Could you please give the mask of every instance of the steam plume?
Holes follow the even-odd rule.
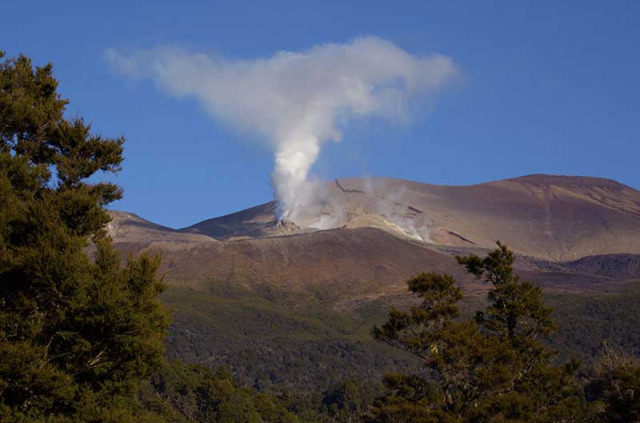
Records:
[[[177,97],[195,96],[214,118],[256,133],[269,142],[276,153],[272,181],[278,206],[278,218],[295,220],[296,214],[309,194],[306,181],[310,170],[319,155],[322,144],[330,140],[341,141],[340,125],[352,119],[373,116],[402,119],[406,117],[411,99],[418,95],[431,95],[457,73],[450,58],[441,55],[415,56],[380,38],[362,37],[345,44],[323,44],[302,52],[279,52],[266,59],[233,61],[189,52],[183,49],[164,47],[124,54],[112,49],[106,50],[105,59],[117,71],[135,79],[152,78],[160,88]]]

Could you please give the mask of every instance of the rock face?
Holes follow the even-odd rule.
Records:
[[[275,203],[269,203],[222,217],[207,220],[181,230],[185,234],[204,234],[221,240],[240,237],[258,238],[314,232],[322,229],[371,227],[381,229],[394,235],[442,246],[481,248],[492,248],[496,239],[505,242],[519,254],[555,261],[566,261],[592,255],[627,253],[640,254],[640,192],[617,182],[600,178],[541,175],[532,175],[523,177],[470,186],[439,186],[394,179],[343,179],[321,184],[314,188],[319,194],[315,202],[309,205],[296,223],[299,227],[278,225],[274,219]]]

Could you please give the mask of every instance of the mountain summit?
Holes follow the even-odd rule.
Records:
[[[441,186],[387,178],[363,179],[351,178],[319,183],[315,188],[321,195],[307,205],[300,221],[286,225],[275,221],[275,203],[268,203],[228,215],[203,221],[179,231],[183,233],[206,235],[221,240],[235,240],[299,234],[327,229],[373,227],[400,237],[412,239],[439,246],[491,248],[497,239],[505,242],[519,254],[554,261],[571,260],[590,255],[621,253],[640,253],[640,192],[617,182],[601,178],[546,175],[530,175],[516,178],[468,186]]]

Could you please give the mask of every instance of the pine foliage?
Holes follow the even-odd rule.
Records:
[[[76,421],[144,421],[149,412],[136,409],[136,397],[141,380],[149,377],[161,362],[164,351],[163,339],[169,323],[168,313],[155,299],[165,288],[156,275],[160,260],[145,256],[130,258],[123,267],[121,255],[115,251],[104,229],[110,218],[103,206],[121,197],[121,191],[115,184],[89,181],[97,172],[118,172],[122,159],[124,138],[104,138],[91,132],[91,127],[80,118],[68,119],[64,116],[67,103],[57,92],[58,83],[50,65],[34,68],[28,57],[6,58],[0,53],[0,421],[10,422],[31,421],[71,422]],[[94,260],[86,254],[89,247],[95,248]]]
[[[370,422],[463,423],[585,422],[589,414],[583,391],[575,376],[578,366],[575,360],[556,367],[551,361],[555,354],[542,340],[555,329],[550,310],[540,300],[541,290],[535,284],[521,280],[513,271],[514,255],[505,245],[498,243],[498,247],[484,259],[474,255],[456,258],[468,271],[490,285],[487,308],[471,320],[460,319],[458,306],[463,294],[451,276],[431,273],[417,275],[408,282],[410,291],[421,297],[422,303],[408,311],[391,310],[388,321],[382,326],[372,329],[373,336],[391,345],[408,351],[422,360],[424,372],[418,375],[389,374],[385,380],[389,393],[376,401],[366,419]]]

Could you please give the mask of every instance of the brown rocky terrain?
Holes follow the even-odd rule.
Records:
[[[343,179],[320,185],[315,189],[322,193],[295,225],[283,226],[274,221],[274,203],[269,203],[236,213],[198,223],[180,232],[204,234],[220,239],[275,236],[313,231],[319,228],[345,228],[374,227],[402,237],[415,239],[440,246],[491,248],[497,239],[503,241],[519,254],[552,261],[566,261],[592,255],[625,253],[640,254],[640,192],[617,182],[601,178],[533,175],[524,177],[468,186],[439,186],[392,179]]]
[[[132,213],[119,211],[109,211],[112,220],[107,226],[107,231],[115,243],[148,243],[161,241],[178,242],[216,242],[213,238],[197,234],[183,233],[168,227],[162,226],[146,220]]]

